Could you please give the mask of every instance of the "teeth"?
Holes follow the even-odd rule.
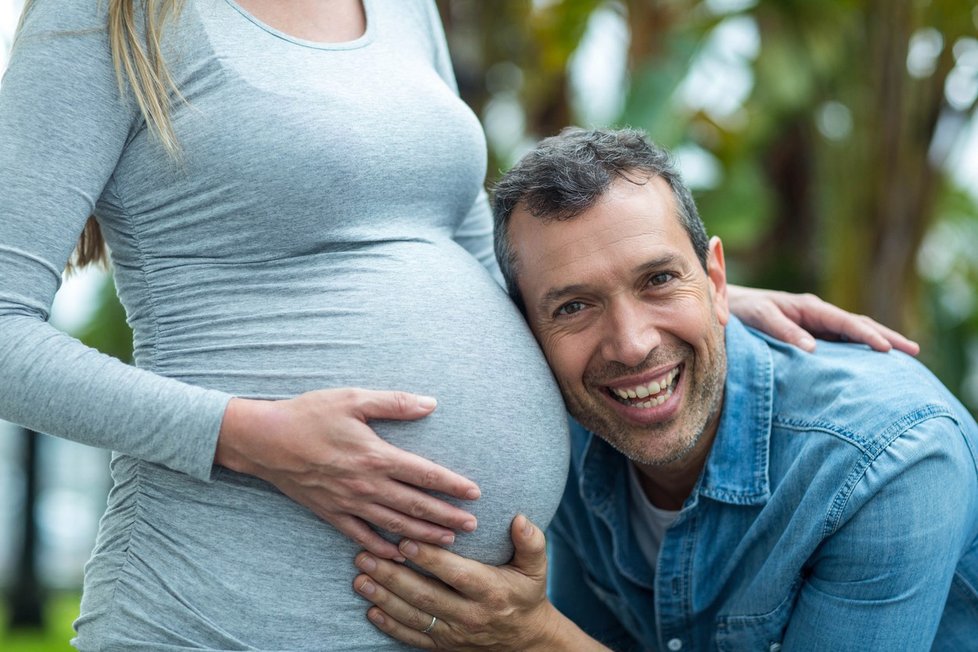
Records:
[[[653,381],[645,385],[627,389],[614,389],[613,393],[623,400],[652,398],[650,400],[639,403],[634,403],[633,406],[646,408],[662,404],[672,393],[671,385],[678,373],[678,368],[675,368],[658,381]],[[667,392],[661,396],[654,396],[664,391]]]

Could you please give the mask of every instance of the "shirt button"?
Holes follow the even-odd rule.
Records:
[[[769,648],[769,652],[778,652],[782,649],[782,645],[777,642],[775,642],[770,644]]]
[[[677,652],[682,649],[683,645],[681,640],[677,638],[673,638],[667,642],[667,648],[673,652]]]

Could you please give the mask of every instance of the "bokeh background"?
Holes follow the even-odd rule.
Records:
[[[567,125],[641,127],[675,152],[710,232],[723,237],[731,280],[745,284],[816,294],[845,308],[870,315],[920,341],[922,358],[974,413],[978,412],[978,9],[973,0],[438,0],[462,96],[483,121],[490,150],[489,183],[535,142]],[[0,425],[0,650],[66,650],[81,575],[107,491],[107,453]],[[130,337],[108,275],[91,271],[71,277],[60,292],[51,321],[92,345],[128,360]],[[22,0],[0,0],[0,70],[5,63]]]

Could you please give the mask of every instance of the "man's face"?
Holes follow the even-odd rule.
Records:
[[[568,409],[586,428],[599,435],[635,462],[651,465],[668,464],[708,445],[716,431],[726,370],[723,328],[728,318],[723,251],[718,239],[711,240],[708,269],[705,273],[679,220],[671,188],[659,177],[638,185],[619,178],[593,207],[571,220],[544,222],[518,207],[512,215],[508,233],[519,262],[518,283],[526,304],[528,320],[555,374]]]

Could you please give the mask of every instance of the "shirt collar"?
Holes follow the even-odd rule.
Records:
[[[611,554],[618,571],[634,583],[649,590],[653,588],[653,568],[643,554],[637,554],[638,544],[629,518],[628,459],[603,440],[594,435],[572,418],[570,424],[572,444],[581,454],[576,456],[574,469],[578,479],[577,491],[591,514],[605,523],[611,540]]]
[[[731,316],[725,330],[727,370],[722,411],[716,436],[699,485],[699,493],[712,499],[733,504],[764,504],[770,498],[769,469],[769,453],[773,403],[773,363],[770,350],[764,340],[751,333],[736,317]]]
[[[731,317],[725,329],[727,368],[723,405],[717,433],[703,473],[686,507],[695,505],[697,495],[732,504],[764,504],[770,497],[769,473],[768,469],[773,397],[773,365],[770,351],[765,342],[753,334],[735,317]],[[625,483],[627,468],[625,458],[602,439],[594,435],[572,420],[572,433],[582,449],[578,470],[582,491],[593,501],[602,503],[621,493],[620,483]],[[621,508],[612,502],[607,509]]]

